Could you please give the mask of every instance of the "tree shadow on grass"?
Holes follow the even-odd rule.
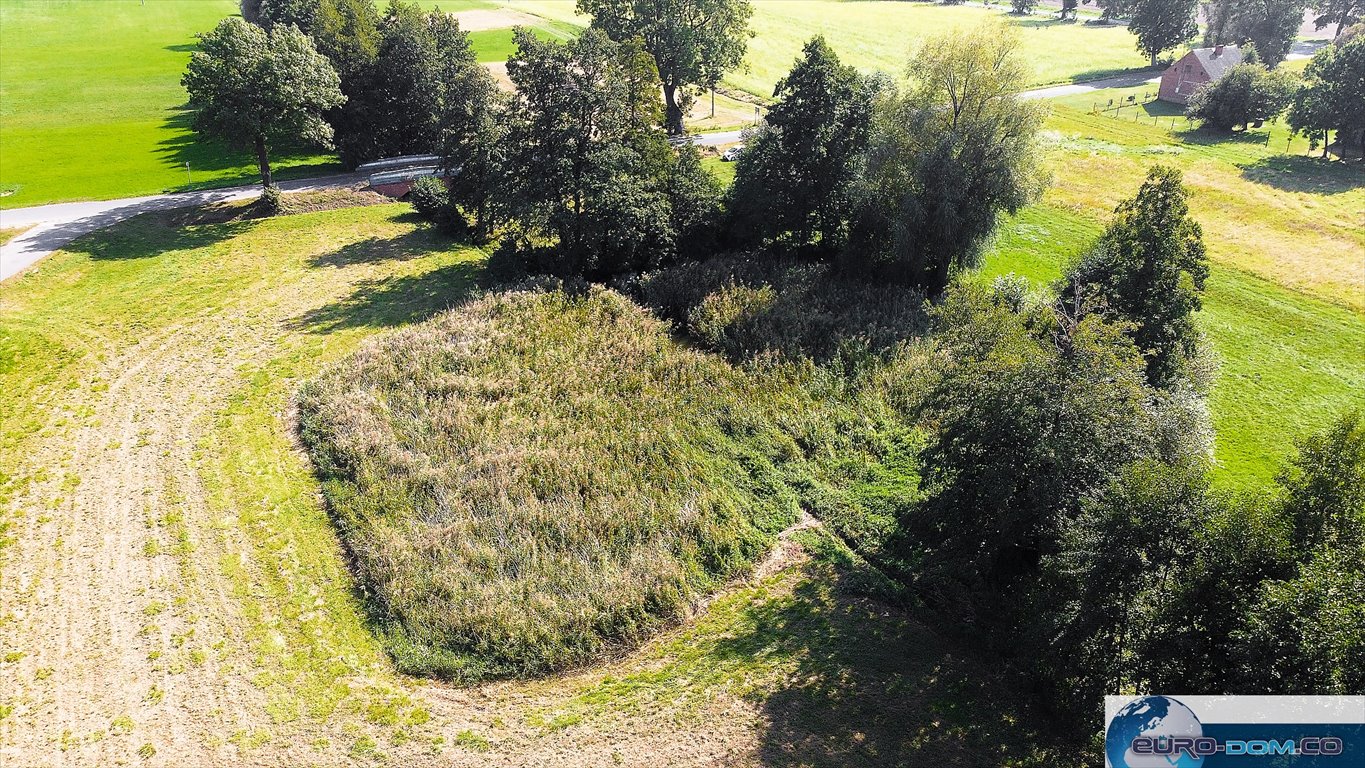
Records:
[[[309,265],[315,267],[339,267],[384,261],[405,261],[428,255],[449,245],[447,240],[429,228],[420,228],[412,232],[397,237],[383,239],[374,237],[348,244],[334,251],[313,256],[309,261]],[[394,217],[393,221],[410,222],[415,215],[409,213]]]
[[[52,239],[54,246],[68,252],[84,254],[98,260],[116,260],[153,258],[169,252],[199,249],[239,236],[256,225],[255,221],[238,221],[208,226],[183,227],[174,223],[171,210],[152,210],[129,216],[120,208],[94,216],[58,225],[39,236]],[[80,233],[78,237],[67,242],[63,239],[74,233]]]
[[[953,638],[938,627],[953,625],[942,617],[919,617],[877,601],[848,594],[843,585],[847,575],[815,562],[788,598],[763,601],[748,608],[744,631],[719,641],[714,654],[729,661],[781,656],[798,661],[784,688],[763,697],[762,708],[767,724],[757,756],[764,766],[909,766],[1064,765],[1034,730],[1041,716],[1027,705],[1029,698],[988,655],[974,650],[967,638]]]
[[[1280,190],[1329,195],[1365,188],[1365,166],[1358,162],[1341,162],[1295,155],[1280,155],[1265,158],[1241,167],[1243,177],[1250,181],[1270,186]]]
[[[417,322],[464,303],[471,295],[483,270],[483,260],[460,261],[417,274],[365,280],[358,283],[350,295],[336,302],[309,311],[288,323],[292,329],[321,334],[357,327],[394,327]],[[360,258],[357,251],[349,258]]]
[[[218,187],[260,183],[253,152],[218,140],[199,136],[191,129],[192,113],[181,107],[172,110],[162,127],[167,137],[159,141],[155,152],[167,166],[183,172],[189,166],[184,183],[171,187],[169,191],[188,191]],[[317,149],[303,146],[283,146],[271,150],[272,175],[276,181],[341,173],[343,169],[339,162],[332,160],[298,163],[304,159],[325,157]],[[214,175],[212,180],[192,181],[196,175],[201,177],[205,174]],[[300,164],[284,165],[291,162]]]

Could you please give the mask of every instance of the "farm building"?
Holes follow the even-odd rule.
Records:
[[[1163,101],[1185,105],[1193,93],[1206,83],[1218,80],[1231,68],[1241,63],[1243,58],[1242,51],[1236,46],[1220,46],[1192,50],[1166,70],[1161,79],[1158,98]]]

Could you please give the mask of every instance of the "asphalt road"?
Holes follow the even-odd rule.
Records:
[[[260,185],[248,186],[100,201],[64,203],[0,211],[0,228],[32,227],[0,248],[0,281],[7,279],[80,236],[107,227],[141,213],[220,202],[249,199],[260,195]],[[284,191],[307,191],[348,186],[363,180],[361,176],[349,174],[309,179],[283,181],[278,184]]]

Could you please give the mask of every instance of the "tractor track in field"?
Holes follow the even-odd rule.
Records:
[[[219,561],[230,552],[230,539],[207,533],[213,527],[191,464],[197,438],[194,429],[235,378],[227,359],[249,359],[264,349],[249,333],[221,336],[222,322],[193,322],[173,327],[105,360],[67,414],[80,423],[66,430],[52,429],[29,458],[48,475],[15,500],[21,512],[5,566],[3,648],[22,657],[0,668],[0,677],[15,709],[0,725],[0,753],[36,765],[106,765],[135,758],[165,765],[244,763],[240,755],[214,754],[203,745],[223,742],[259,722],[259,698],[249,682],[232,673],[235,605],[216,576]]]
[[[291,282],[263,282],[183,321],[121,344],[93,325],[71,325],[70,337],[85,354],[77,386],[41,395],[41,422],[11,474],[33,478],[8,502],[12,541],[0,554],[0,701],[0,763],[9,768],[125,765],[176,766],[368,765],[373,759],[348,752],[356,736],[339,717],[280,724],[270,713],[269,693],[260,683],[259,638],[249,638],[245,611],[273,612],[277,607],[241,592],[225,574],[225,562],[265,575],[281,567],[258,549],[259,541],[205,489],[203,451],[235,393],[283,348],[301,315],[345,295],[379,268],[365,267],[351,275],[340,269]],[[356,689],[374,683],[403,690],[431,714],[426,734],[452,734],[506,720],[489,748],[432,750],[429,740],[382,744],[387,756],[404,766],[581,766],[612,765],[723,766],[750,764],[760,717],[752,704],[727,696],[706,705],[703,721],[684,726],[658,713],[618,713],[595,725],[547,728],[530,724],[528,713],[553,710],[606,673],[629,674],[641,661],[627,656],[598,667],[547,680],[456,687],[403,678],[390,671],[348,682]],[[282,408],[276,419],[291,420],[290,408]]]

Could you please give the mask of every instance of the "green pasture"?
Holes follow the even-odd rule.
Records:
[[[1034,67],[1034,86],[1093,79],[1147,66],[1146,58],[1135,50],[1135,38],[1123,27],[1060,22],[1044,16],[1018,18],[1006,12],[975,7],[869,0],[754,0],[753,36],[742,70],[730,73],[724,82],[764,98],[770,96],[777,81],[789,71],[806,41],[822,33],[843,61],[866,71],[881,70],[899,77],[913,47],[919,40],[959,28],[968,28],[995,19],[1020,31],[1024,54]],[[507,7],[557,20],[584,25],[589,20],[574,13],[574,0],[509,0]]]
[[[201,187],[251,183],[258,177],[250,154],[194,137],[182,108],[187,97],[179,82],[195,43],[194,34],[210,30],[220,19],[236,11],[234,0],[103,0],[6,0],[0,9],[0,169],[0,207],[19,207],[78,199],[103,199]],[[276,150],[276,166],[282,178],[325,174],[338,169],[330,156],[312,151],[291,152]]]

